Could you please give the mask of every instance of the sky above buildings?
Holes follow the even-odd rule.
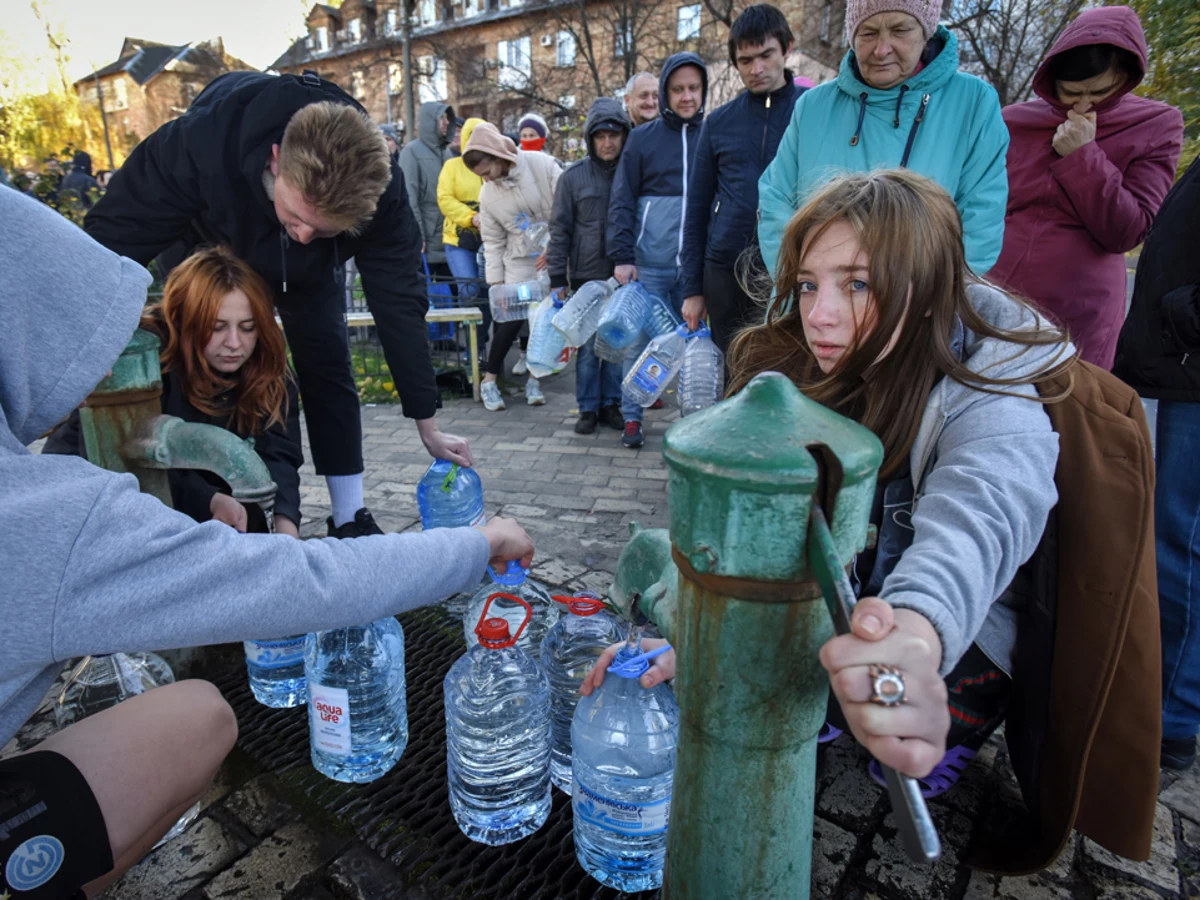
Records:
[[[6,73],[5,79],[19,78],[27,82],[22,86],[36,91],[37,82],[57,78],[54,56],[47,43],[45,26],[34,12],[35,3],[44,20],[66,36],[67,75],[71,81],[115,60],[126,35],[172,45],[223,37],[227,51],[255,67],[265,68],[289,47],[291,42],[303,33],[305,15],[312,4],[307,0],[202,0],[198,2],[162,0],[3,0],[0,5],[6,12],[0,22],[0,55],[17,63],[20,71]]]

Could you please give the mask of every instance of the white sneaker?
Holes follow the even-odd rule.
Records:
[[[518,360],[514,366],[512,372],[515,375],[520,375],[527,374],[528,370],[525,353],[521,352]]]
[[[497,383],[493,382],[485,382],[481,387],[481,397],[486,409],[490,411],[497,411],[504,410],[506,407]]]
[[[538,380],[532,377],[526,381],[525,392],[528,406],[538,406],[546,404],[546,399],[540,387]]]

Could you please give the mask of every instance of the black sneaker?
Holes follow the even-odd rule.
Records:
[[[618,404],[612,404],[601,408],[599,414],[599,422],[615,430],[620,431],[624,429],[624,420]]]
[[[580,414],[579,418],[573,427],[576,434],[591,434],[595,432],[598,420],[598,415],[596,412],[586,411]]]
[[[1163,739],[1161,743],[1160,763],[1163,768],[1181,771],[1187,769],[1194,763],[1196,756],[1196,736],[1183,739]]]
[[[642,429],[642,423],[631,421],[624,424],[624,431],[622,442],[625,447],[630,449],[634,449],[642,447],[644,443],[644,439]]]
[[[364,507],[356,512],[353,520],[335,528],[332,516],[327,518],[328,537],[343,539],[374,535],[380,535],[384,533],[378,526],[369,510]]]

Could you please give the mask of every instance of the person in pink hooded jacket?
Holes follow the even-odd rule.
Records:
[[[1009,190],[1002,252],[988,278],[1030,298],[1058,324],[1066,328],[1087,361],[1110,370],[1126,307],[1127,278],[1124,254],[1142,242],[1174,178],[1182,143],[1183,117],[1175,107],[1131,94],[1145,76],[1147,51],[1144,33],[1136,13],[1128,7],[1114,6],[1085,10],[1066,28],[1036,72],[1033,86],[1038,99],[1006,107],[1002,112],[1011,137],[1007,158]]]

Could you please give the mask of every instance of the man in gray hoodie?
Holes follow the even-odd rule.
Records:
[[[449,275],[443,244],[443,216],[437,200],[437,185],[442,166],[450,154],[449,148],[453,134],[455,118],[453,108],[448,104],[437,101],[422,103],[418,115],[418,136],[404,147],[399,156],[399,164],[404,176],[410,204],[415,214],[424,244],[424,250],[432,271],[436,268],[438,274]]]
[[[139,491],[135,477],[101,470],[79,457],[33,454],[26,448],[75,408],[104,377],[138,325],[151,277],[142,267],[105,249],[54,211],[9,188],[0,187],[0,266],[6,286],[0,301],[0,507],[0,563],[6,578],[0,601],[6,651],[0,655],[0,747],[7,743],[38,706],[68,659],[87,655],[229,642],[260,634],[294,634],[367,622],[426,604],[477,584],[488,561],[532,560],[532,544],[513,520],[492,519],[485,527],[306,541],[280,535],[241,534],[216,520],[201,524]],[[28,752],[0,761],[0,894],[32,899],[95,895],[145,854],[204,790],[237,735],[233,713],[211,684],[187,681],[160,688],[70,726]]]

